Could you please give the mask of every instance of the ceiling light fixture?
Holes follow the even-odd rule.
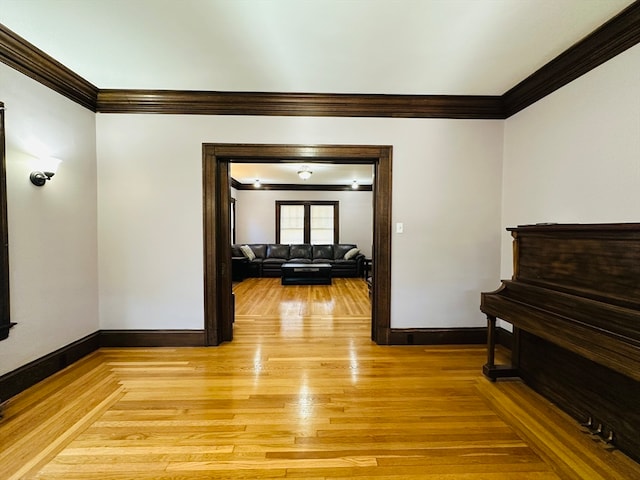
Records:
[[[311,170],[310,171],[308,166],[304,165],[302,165],[300,170],[297,173],[300,178],[301,179],[306,181],[310,178],[313,172]]]

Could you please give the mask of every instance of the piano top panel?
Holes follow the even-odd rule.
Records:
[[[629,308],[640,309],[640,223],[623,224],[552,224],[520,226],[516,228],[508,228],[514,238],[514,280],[557,290]]]
[[[539,223],[537,224],[519,225],[516,227],[508,227],[507,231],[526,232],[542,232],[555,234],[555,232],[588,232],[592,235],[599,234],[606,235],[608,231],[614,233],[623,231],[634,232],[640,235],[640,223],[613,223],[591,224],[571,224],[549,223]]]

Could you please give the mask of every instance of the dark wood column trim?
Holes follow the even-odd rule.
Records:
[[[392,222],[392,146],[381,147],[375,167],[373,191],[374,217],[374,241],[372,257],[373,265],[372,324],[372,338],[378,345],[387,345],[391,343],[391,258]]]
[[[531,75],[503,95],[506,118],[513,115],[609,60],[640,42],[640,2],[636,1],[620,13],[592,33]]]
[[[10,275],[8,241],[7,197],[6,180],[5,136],[4,125],[4,104],[0,100],[0,341],[8,337],[10,328],[16,324],[11,322],[10,305],[10,286],[9,288]]]
[[[98,88],[7,28],[0,23],[0,61],[90,110],[95,112],[98,94]]]
[[[429,95],[385,95],[240,92],[149,90],[101,90],[98,95],[97,110],[102,113],[151,113],[174,114],[231,115],[346,117],[446,118],[479,119],[504,119],[501,96]]]
[[[204,289],[205,331],[206,345],[215,346],[232,339],[233,304],[231,270],[230,206],[231,192],[229,182],[228,160],[224,159],[217,161],[216,148],[205,148],[203,150],[203,204],[204,281]]]

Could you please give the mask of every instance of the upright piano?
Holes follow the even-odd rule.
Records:
[[[498,291],[481,293],[481,310],[488,318],[488,358],[482,372],[492,381],[504,377],[518,377],[603,438],[636,460],[640,462],[640,223],[619,224],[548,224],[526,225],[508,229],[513,237],[513,276],[511,280],[504,280]],[[495,365],[496,325],[497,318],[510,323],[513,328],[510,365]]]

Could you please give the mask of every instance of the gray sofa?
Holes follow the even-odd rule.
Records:
[[[233,244],[232,249],[232,257],[247,257],[246,275],[257,277],[281,277],[281,265],[285,263],[301,263],[305,264],[322,263],[328,263],[332,265],[332,277],[354,277],[363,275],[363,265],[365,256],[359,252],[355,253],[352,249],[358,249],[356,244],[325,244],[321,245],[299,244]],[[255,258],[251,258],[241,250],[244,245],[248,245]]]

